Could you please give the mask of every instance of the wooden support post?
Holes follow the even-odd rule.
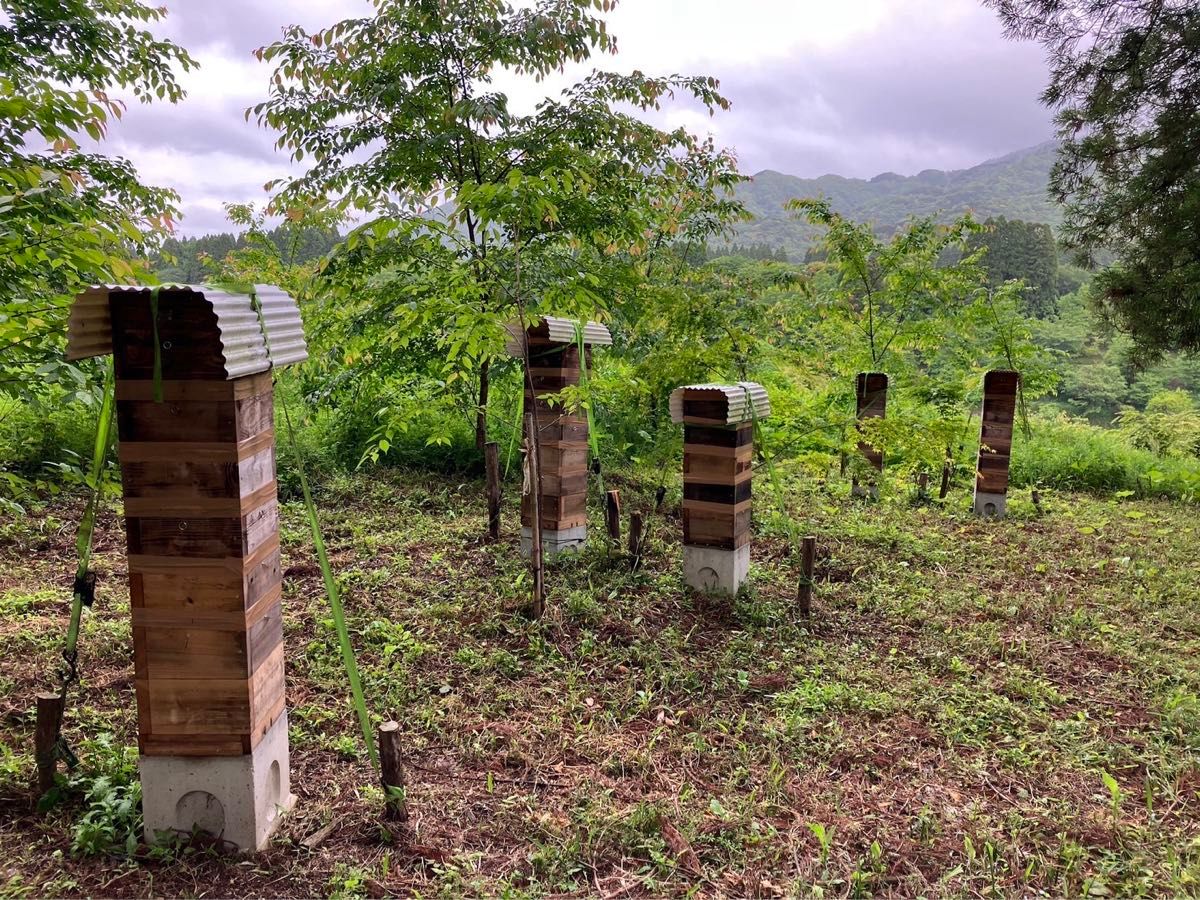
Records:
[[[497,442],[487,442],[484,448],[487,486],[488,522],[488,541],[493,542],[499,541],[500,536],[501,505],[502,501],[499,461],[499,446]]]
[[[946,447],[946,456],[943,465],[941,483],[939,493],[939,499],[945,499],[948,495],[954,464],[951,447]]]
[[[1041,515],[1043,511],[1041,504],[1041,498],[1040,491],[1034,488],[1031,492],[1031,499],[1037,514]]]
[[[404,822],[408,820],[408,814],[405,793],[405,778],[400,743],[400,725],[394,721],[387,721],[378,727],[378,754],[380,762],[382,784],[385,795],[384,818],[389,821]]]
[[[57,764],[56,747],[59,737],[63,712],[63,697],[56,693],[38,693],[36,700],[36,720],[34,742],[38,776],[38,796],[44,795],[54,787]]]
[[[531,564],[533,572],[533,595],[531,611],[533,619],[539,619],[543,616],[545,608],[543,576],[542,517],[541,501],[542,497],[540,460],[535,415],[528,412],[525,417],[526,446],[529,481],[532,541],[531,550]]]
[[[666,490],[665,486],[660,486],[656,489],[655,498],[655,506],[654,510],[656,514],[661,512],[665,500]]]
[[[929,474],[926,472],[921,472],[918,476],[918,498],[920,501],[924,501],[928,499]]]
[[[619,544],[621,536],[621,503],[619,490],[609,490],[606,495],[605,518],[607,531],[610,539]]]
[[[801,551],[802,555],[801,577],[798,588],[798,602],[801,616],[806,619],[810,617],[815,565],[815,556],[816,540],[815,536],[807,536],[802,539]]]
[[[628,544],[631,571],[636,571],[640,568],[643,534],[643,518],[641,513],[633,512],[630,518],[630,526]]]

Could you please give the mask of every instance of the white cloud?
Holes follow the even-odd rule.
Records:
[[[515,107],[527,109],[593,69],[715,75],[735,108],[714,118],[688,104],[671,105],[654,117],[664,125],[685,125],[736,149],[747,172],[769,167],[806,176],[828,173],[867,176],[886,170],[913,172],[930,167],[962,167],[1049,137],[1048,117],[1035,100],[1046,74],[1037,48],[1004,42],[996,17],[973,0],[626,0],[607,18],[620,48],[616,57],[599,57],[539,84],[501,72],[496,86],[510,93]],[[274,135],[243,119],[245,107],[266,98],[271,70],[251,57],[251,50],[280,36],[282,26],[294,22],[311,30],[372,10],[368,0],[165,0],[171,14],[160,30],[188,47],[202,68],[183,77],[189,96],[183,104],[131,108],[107,147],[132,159],[148,182],[175,188],[181,195],[187,233],[221,228],[221,202],[264,202],[263,182],[293,172],[286,153],[273,150]]]

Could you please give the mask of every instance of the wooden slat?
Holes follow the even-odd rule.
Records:
[[[682,508],[686,510],[706,513],[721,514],[728,512],[735,514],[750,510],[753,501],[747,500],[734,504],[716,503],[684,498],[682,502]]]
[[[186,458],[194,461],[225,462],[235,463],[274,445],[274,430],[267,430],[234,444],[219,442],[163,442],[121,441],[117,450],[122,463],[134,462],[172,460]]]
[[[231,380],[162,380],[161,385],[163,403],[177,403],[206,402],[243,399],[273,391],[272,375],[269,371]],[[122,379],[115,386],[115,398],[119,401],[155,401],[153,380]]]

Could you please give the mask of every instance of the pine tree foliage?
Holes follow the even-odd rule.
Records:
[[[1133,336],[1138,358],[1151,361],[1170,349],[1200,351],[1200,4],[1187,0],[986,0],[1000,15],[1010,37],[1038,40],[1047,50],[1051,76],[1042,101],[1055,110],[1062,147],[1051,177],[1052,193],[1069,204],[1063,231],[1067,244],[1088,254],[1108,249],[1117,253],[1116,263],[1099,275],[1099,303],[1113,322]]]

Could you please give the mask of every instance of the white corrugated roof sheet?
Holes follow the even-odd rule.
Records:
[[[579,323],[575,320],[559,317],[547,316],[532,323],[529,327],[537,327],[545,323],[549,333],[550,340],[560,343],[574,343],[578,342],[577,327]],[[583,340],[587,346],[611,346],[613,342],[610,331],[605,325],[595,322],[588,322],[583,325]],[[519,322],[512,322],[505,326],[510,336],[506,344],[506,351],[512,356],[522,356],[522,330]]]
[[[278,288],[270,285],[255,285],[255,293],[262,311],[261,321],[249,294],[232,293],[206,286],[180,285],[162,285],[159,290],[196,295],[209,303],[215,314],[221,338],[226,377],[233,379],[304,361],[308,356],[299,309],[294,299]],[[72,306],[68,324],[67,360],[76,360],[106,355],[112,353],[112,331],[109,301],[112,292],[135,292],[148,294],[152,288],[141,286],[113,285],[96,285],[79,294]]]
[[[764,418],[770,415],[771,409],[767,392],[760,384],[753,382],[739,382],[734,385],[712,384],[689,385],[678,388],[671,393],[669,401],[670,414],[673,422],[678,424],[683,422],[683,393],[689,391],[709,392],[716,396],[723,396],[727,402],[727,419],[726,424],[731,425]]]

